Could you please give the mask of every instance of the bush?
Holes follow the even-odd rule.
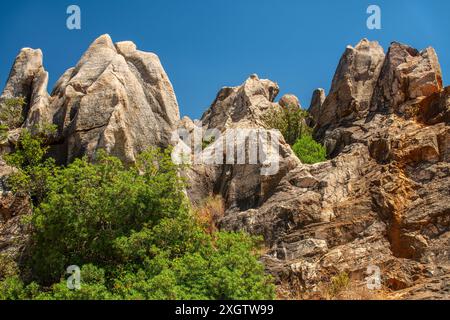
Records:
[[[20,137],[15,147],[16,152],[3,156],[8,165],[21,169],[9,176],[7,183],[14,193],[28,194],[35,204],[39,203],[44,197],[48,189],[47,179],[54,174],[57,169],[53,158],[45,158],[48,148],[42,146],[45,140],[45,135],[48,135],[50,131],[56,130],[50,126],[44,128],[45,132],[37,129],[35,135],[26,129],[22,129]]]
[[[36,178],[30,175],[38,166],[45,177],[42,190],[30,222],[32,227],[30,256],[19,274],[31,274],[31,278],[10,275],[0,282],[0,298],[5,299],[273,299],[275,290],[270,277],[265,274],[257,250],[260,240],[243,233],[208,232],[188,204],[184,192],[185,182],[178,176],[178,168],[171,162],[170,151],[149,150],[140,155],[135,165],[126,168],[117,158],[98,152],[94,164],[80,158],[64,168],[42,165],[47,160],[33,158],[29,151],[36,148],[36,154],[41,155],[42,151],[34,144],[33,137],[25,135],[18,154],[12,156],[25,180],[32,181]],[[70,265],[81,265],[81,289],[73,291],[67,288],[65,278],[65,268]]]
[[[23,107],[26,103],[24,97],[19,97],[17,98],[11,98],[1,99],[0,104],[0,135],[1,139],[5,139],[7,135],[8,130],[14,129],[20,127],[24,121],[22,113],[23,113]]]
[[[291,106],[283,107],[280,109],[274,109],[267,112],[264,118],[265,123],[267,127],[271,129],[275,129],[279,130],[282,134],[287,143],[292,146],[296,141],[304,135],[310,134],[311,130],[306,124],[305,120],[308,115],[307,111],[303,110],[295,105],[289,105]]]
[[[326,151],[325,147],[320,144],[313,139],[310,135],[304,135],[296,141],[292,148],[294,152],[301,161],[306,164],[312,164],[324,161],[326,160]]]

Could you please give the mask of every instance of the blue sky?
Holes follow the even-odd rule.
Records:
[[[348,44],[355,44],[363,37],[379,41],[386,50],[392,40],[399,41],[421,49],[432,45],[439,55],[446,85],[450,77],[450,0],[399,0],[379,1],[349,0],[345,1],[327,0],[302,1],[298,0],[167,0],[127,1],[119,0],[23,1],[3,1],[0,16],[0,81],[4,85],[15,56],[22,47],[41,48],[44,54],[44,64],[50,75],[49,91],[62,73],[75,64],[92,41],[102,33],[109,33],[115,42],[126,40],[134,41],[140,49],[158,54],[174,86],[182,114],[198,119],[210,104],[221,87],[239,85],[252,73],[278,82],[281,90],[279,97],[285,93],[293,93],[299,97],[303,106],[308,108],[312,91],[319,86],[328,90],[340,56]],[[369,30],[366,26],[366,9],[371,4],[380,5],[382,12],[382,30]],[[72,4],[80,5],[82,24],[82,30],[67,30],[66,25],[66,8]]]

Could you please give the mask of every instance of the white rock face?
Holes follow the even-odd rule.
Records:
[[[60,144],[53,147],[53,151],[60,161],[67,163],[80,156],[86,155],[90,157],[101,148],[127,162],[133,162],[137,154],[150,146],[167,146],[172,132],[179,120],[178,104],[171,84],[156,54],[138,51],[132,42],[120,42],[114,45],[109,35],[103,35],[94,41],[75,67],[66,71],[56,84],[49,109],[53,115],[53,122],[58,125]]]

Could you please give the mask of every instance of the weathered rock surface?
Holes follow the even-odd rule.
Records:
[[[323,104],[317,117],[317,136],[323,137],[324,132],[328,129],[344,123],[353,121],[365,117],[369,111],[374,88],[377,82],[383,63],[385,56],[383,48],[376,42],[370,42],[365,38],[354,47],[348,46],[340,61],[333,79],[330,91]]]
[[[2,98],[8,98],[21,97],[25,98],[26,103],[23,109],[24,122],[28,127],[33,123],[39,123],[43,114],[48,106],[49,100],[49,96],[47,92],[48,75],[43,66],[43,56],[41,50],[37,49],[24,48],[20,52],[17,57],[10,72],[8,80],[2,94]]]
[[[429,96],[442,90],[442,75],[441,70],[436,53],[433,48],[427,48],[421,52],[406,45],[395,42],[393,42],[386,56],[374,93],[371,109],[372,111],[385,112],[391,113],[395,112],[404,114],[405,110],[401,106],[406,102],[418,98]]]
[[[194,202],[213,194],[221,194],[225,201],[225,207],[229,210],[244,210],[258,206],[266,200],[283,175],[300,163],[281,135],[278,133],[279,140],[278,169],[275,174],[267,175],[262,175],[261,171],[264,166],[261,160],[254,164],[249,163],[249,141],[255,142],[256,137],[247,136],[242,139],[236,138],[233,144],[235,150],[243,150],[246,155],[246,162],[237,165],[237,158],[230,162],[226,158],[227,150],[221,146],[223,164],[209,165],[199,164],[195,165],[186,173],[191,183],[188,193]],[[279,90],[277,84],[269,80],[259,79],[257,75],[252,75],[239,87],[226,87],[220,90],[208,111],[202,116],[201,123],[204,130],[216,129],[224,138],[233,130],[265,128],[264,118],[265,112],[282,106],[273,102]],[[208,147],[204,154],[208,154],[221,142],[217,140]],[[297,98],[293,96],[284,96],[285,100],[298,102]],[[192,126],[189,121],[184,119],[184,126],[188,131]]]
[[[436,53],[430,47],[422,52],[394,42],[386,55],[378,44],[364,39],[356,47],[348,47],[340,60],[328,97],[322,89],[314,92],[311,110],[316,135],[326,146],[331,160],[313,165],[302,164],[281,137],[278,156],[279,169],[275,175],[262,175],[263,164],[227,162],[225,148],[218,148],[223,163],[197,163],[184,173],[190,181],[188,194],[194,203],[217,193],[224,198],[225,214],[218,224],[226,230],[244,230],[264,237],[268,250],[262,259],[268,272],[275,276],[280,298],[322,298],[328,294],[331,278],[345,272],[361,291],[352,292],[351,298],[424,299],[450,299],[450,94],[450,87],[443,88],[442,77]],[[39,57],[32,54],[29,63],[23,57],[17,60],[11,76],[4,94],[42,97],[42,103],[30,104],[25,126],[49,120],[60,128],[53,146],[62,163],[84,154],[90,156],[99,148],[104,148],[126,161],[133,161],[136,153],[150,145],[167,145],[174,127],[185,128],[187,133],[210,129],[227,138],[236,129],[263,129],[265,113],[274,108],[282,108],[299,100],[289,94],[274,102],[279,90],[277,83],[253,75],[240,86],[222,88],[200,122],[185,117],[181,121],[172,87],[156,55],[138,51],[131,42],[113,44],[109,36],[102,36],[94,42],[76,66],[68,70],[58,81],[48,102],[44,100],[46,91],[45,77],[37,76],[43,69]],[[2,190],[0,201],[0,251],[20,252],[26,233],[21,229],[20,216],[28,213],[27,201]],[[368,291],[365,279],[378,267],[381,275],[381,290]],[[255,137],[233,138],[232,145],[246,156],[251,152],[250,143]],[[217,137],[205,145],[204,158],[211,160],[220,141]],[[0,163],[0,177],[10,174],[11,168]]]
[[[120,42],[114,45],[109,35],[103,35],[94,41],[78,63],[76,67],[67,71],[58,82],[53,92],[50,108],[53,113],[53,122],[59,126],[59,145],[54,146],[55,152],[63,162],[70,162],[76,157],[84,155],[92,156],[99,147],[127,162],[133,162],[137,154],[149,146],[168,146],[172,131],[176,128],[179,117],[177,101],[171,84],[156,55],[137,50],[133,42]]]
[[[280,298],[323,298],[333,276],[348,272],[352,281],[360,284],[361,296],[394,299],[450,299],[450,285],[448,281],[450,274],[450,206],[448,202],[450,186],[450,165],[449,88],[443,89],[437,59],[432,48],[421,52],[393,43],[385,61],[382,49],[376,44],[364,40],[354,48],[349,47],[342,58],[334,78],[331,91],[320,109],[316,131],[324,141],[333,160],[313,165],[300,164],[283,176],[270,197],[259,206],[241,211],[229,210],[219,224],[226,230],[245,230],[253,234],[263,235],[269,250],[263,259],[267,269],[278,281]],[[382,289],[370,292],[364,284],[372,268],[380,268]],[[393,63],[396,50],[405,51],[405,66]],[[387,66],[395,65],[395,76],[387,77]],[[405,88],[404,95],[391,88],[398,88],[398,82]],[[389,88],[382,96],[378,95],[382,88]],[[371,106],[381,106],[371,110]],[[393,92],[400,95],[388,95]]]
[[[166,147],[169,143],[171,135],[179,120],[178,104],[171,84],[156,54],[139,51],[132,42],[121,42],[114,44],[108,35],[103,35],[94,41],[74,68],[68,69],[57,82],[50,98],[47,92],[48,73],[42,67],[42,54],[40,50],[24,49],[19,54],[13,67],[3,95],[10,97],[24,96],[28,103],[24,110],[25,120],[24,126],[28,128],[44,124],[56,124],[59,132],[52,145],[51,154],[61,163],[70,163],[74,158],[86,155],[90,157],[101,148],[127,162],[133,162],[137,154],[150,146]]]
[[[325,101],[326,97],[325,90],[321,88],[318,88],[313,92],[309,109],[308,110],[310,117],[310,119],[308,119],[308,125],[313,128],[317,123],[320,115],[321,109]]]

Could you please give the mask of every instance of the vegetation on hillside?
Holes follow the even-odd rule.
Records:
[[[258,261],[258,250],[261,240],[242,233],[221,232],[205,226],[204,216],[199,217],[190,206],[184,194],[185,182],[178,175],[178,167],[172,163],[169,150],[150,149],[140,155],[136,164],[126,168],[120,160],[103,152],[98,153],[94,162],[88,162],[86,158],[76,160],[66,167],[58,167],[52,159],[45,158],[46,149],[41,147],[42,140],[24,130],[16,152],[5,158],[8,163],[19,169],[8,181],[14,192],[27,193],[33,200],[33,215],[26,221],[32,229],[29,249],[23,262],[19,266],[10,261],[4,271],[0,270],[0,299],[273,299],[275,290],[271,278],[264,273],[263,265]],[[81,286],[79,290],[68,288],[66,269],[70,264],[81,267]]]
[[[25,100],[22,96],[17,98],[4,98],[0,99],[0,140],[4,140],[7,136],[8,131],[16,128],[20,126],[24,120],[22,113],[23,106],[25,105]]]
[[[288,144],[292,146],[293,151],[302,162],[308,164],[312,164],[325,161],[326,159],[326,148],[312,138],[312,129],[307,125],[305,120],[308,116],[308,112],[294,105],[290,105],[279,109],[274,109],[266,113],[264,120],[267,127],[273,129],[279,130]]]
[[[326,161],[326,150],[324,146],[317,142],[309,135],[304,135],[297,139],[296,143],[292,147],[292,149],[297,156],[303,163],[308,164],[312,164],[320,162]]]

